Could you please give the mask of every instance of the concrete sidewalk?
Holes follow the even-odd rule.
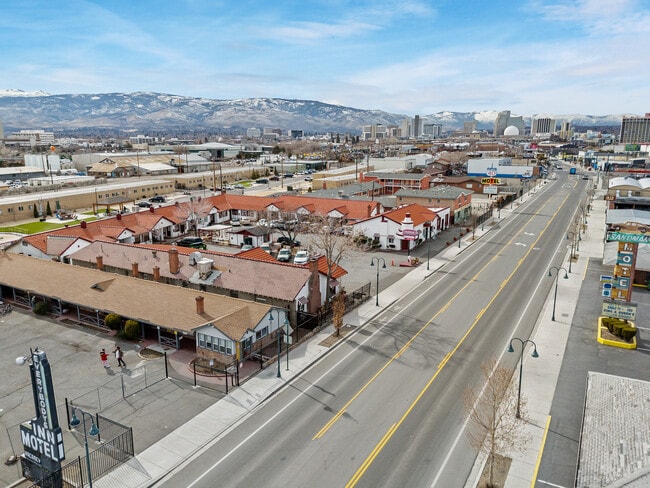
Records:
[[[172,432],[125,464],[94,481],[94,485],[100,488],[144,487],[150,486],[167,473],[235,426],[264,401],[332,349],[320,344],[334,333],[334,328],[330,326],[291,351],[288,371],[284,360],[281,364],[281,378],[277,378],[277,369],[271,366],[267,368],[195,417]],[[450,261],[483,235],[489,232],[491,225],[485,225],[484,230],[476,229],[475,233],[464,236],[459,245],[451,245],[430,259],[428,271],[426,259],[397,282],[379,292],[379,307],[372,299],[344,316],[344,323],[359,327],[370,321],[402,296],[405,289],[409,289],[422,282],[425,278]],[[516,461],[511,469],[513,480],[512,487],[521,486],[520,479],[527,476],[531,480],[528,467],[535,464],[538,448],[529,450],[526,457]],[[558,310],[568,309],[572,298],[563,293],[562,304],[558,304]],[[500,210],[501,220],[506,219],[512,211],[518,210],[516,206]],[[544,374],[539,373],[545,383],[549,381],[548,363],[544,363]],[[546,391],[550,391],[549,408],[554,385],[548,384]],[[480,473],[481,463],[476,467],[476,483]],[[546,408],[541,408],[540,417],[547,415]],[[547,347],[540,336],[539,347]],[[603,228],[596,222],[592,228]],[[535,195],[526,195],[527,199]],[[526,374],[533,374],[532,369]],[[553,340],[558,340],[555,334]],[[545,417],[540,425],[545,423]]]

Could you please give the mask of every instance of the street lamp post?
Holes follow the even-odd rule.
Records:
[[[276,377],[281,379],[280,361],[281,363],[281,345],[282,333],[280,329],[278,328],[276,332],[277,342],[277,373]]]
[[[569,235],[571,235],[571,239],[570,254],[568,272],[571,273],[571,266],[574,254],[575,234],[574,232],[567,232],[566,239],[570,239]]]
[[[566,269],[562,267],[552,267],[549,269],[548,276],[552,278],[552,271],[555,270],[555,285],[553,305],[552,314],[552,321],[555,321],[555,315],[557,295],[559,273],[562,269],[565,273],[563,279],[568,279],[568,274]]]
[[[386,268],[386,264],[384,258],[372,257],[370,266],[375,266],[375,261],[377,262],[376,281],[376,306],[379,306],[378,298],[379,292],[379,266],[380,262],[383,263],[383,268],[385,269]]]
[[[86,462],[89,485],[90,488],[92,488],[92,473],[90,463],[88,440],[87,435],[96,436],[100,432],[94,421],[93,415],[76,407],[72,407],[72,417],[69,424],[74,427],[78,426],[81,422],[83,424],[84,440]],[[86,430],[85,416],[87,415],[91,418],[91,425],[90,432]],[[79,419],[75,413],[80,412],[83,418]]]
[[[531,354],[532,357],[535,358],[539,357],[537,351],[535,342],[531,340],[523,340],[517,337],[513,337],[510,342],[506,351],[510,353],[514,352],[513,341],[518,341],[521,345],[520,362],[519,375],[518,396],[517,400],[516,417],[517,419],[521,418],[520,413],[521,387],[522,383],[523,363],[523,355],[526,343],[531,343],[533,346],[533,350]]]
[[[289,321],[287,316],[287,312],[283,310],[285,319],[284,320],[285,331],[284,333],[286,336],[286,370],[289,371],[289,341],[288,339],[290,335],[289,332]],[[278,352],[278,365],[277,378],[281,377],[280,368],[281,342],[281,337],[283,333],[280,328],[280,324],[277,328]],[[269,312],[269,320],[272,326],[274,319],[272,314],[274,310],[277,313],[278,323],[279,324],[280,317],[280,309],[276,308],[272,308]]]
[[[431,270],[430,269],[430,263],[429,265],[430,257],[430,249],[431,241],[431,237],[430,235],[428,239],[427,250],[427,271]]]

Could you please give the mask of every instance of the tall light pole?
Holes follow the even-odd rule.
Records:
[[[383,268],[385,269],[386,268],[386,264],[384,259],[382,258],[372,257],[370,266],[374,266],[375,264],[375,259],[377,263],[376,280],[376,306],[379,306],[378,298],[379,292],[379,266],[380,262],[383,263]]]
[[[92,488],[92,473],[90,463],[88,440],[87,435],[96,436],[100,432],[94,421],[93,415],[76,407],[72,407],[72,417],[70,421],[70,426],[75,427],[81,423],[83,424],[84,440],[86,462],[89,485],[90,488]],[[87,415],[91,418],[91,425],[90,432],[86,430],[85,416]],[[76,412],[80,412],[82,416],[81,420],[76,416]]]
[[[431,240],[431,236],[429,235],[427,247],[427,271],[431,270],[430,269],[430,263],[429,265],[430,259],[430,250]]]
[[[575,234],[574,232],[567,232],[566,238],[567,240],[570,238],[569,235],[571,235],[571,244],[570,250],[569,267],[568,272],[571,273],[571,266],[574,254]]]
[[[286,342],[286,370],[289,370],[289,321],[287,315],[287,311],[280,309],[276,308],[272,308],[269,312],[269,320],[272,326],[273,324],[273,312],[275,311],[277,315],[278,320],[277,333],[277,351],[278,355],[277,376],[279,379],[281,376],[280,368],[281,344],[281,339],[283,334],[286,334],[287,339]],[[280,311],[282,310],[284,313],[284,325],[286,329],[286,332],[282,332],[280,322]]]
[[[520,411],[521,389],[522,382],[523,364],[523,355],[526,343],[531,343],[533,346],[533,350],[531,354],[532,357],[535,358],[539,357],[536,346],[535,342],[531,340],[523,340],[517,337],[511,339],[506,351],[510,353],[514,352],[513,341],[518,341],[521,345],[520,362],[519,375],[518,396],[517,400],[516,417],[517,419],[521,418]]]
[[[555,285],[553,305],[552,316],[552,321],[555,321],[555,315],[557,295],[558,285],[558,280],[560,271],[563,270],[564,272],[564,279],[568,279],[568,274],[566,269],[562,267],[551,267],[549,269],[548,276],[551,277],[553,276],[552,271],[555,271]]]

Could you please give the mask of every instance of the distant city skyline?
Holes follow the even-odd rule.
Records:
[[[550,114],[643,114],[650,111],[650,68],[643,57],[650,42],[650,5],[646,0],[504,1],[455,0],[387,2],[306,1],[290,2],[181,0],[174,2],[130,1],[95,2],[70,0],[51,2],[36,0],[28,3],[12,2],[0,8],[0,39],[3,61],[0,65],[1,89],[42,90],[51,94],[130,92],[145,91],[215,99],[274,98],[312,100],[364,109],[377,109],[410,116],[447,110],[461,112],[510,110],[515,115]]]

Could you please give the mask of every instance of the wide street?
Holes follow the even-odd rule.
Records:
[[[529,338],[553,280],[547,277],[549,267],[559,266],[566,253],[566,232],[584,198],[587,182],[563,175],[557,181],[544,187],[536,197],[527,199],[509,219],[474,246],[411,290],[404,290],[404,296],[246,418],[168,476],[160,486],[281,486],[463,486],[474,464],[475,454],[467,445],[463,429],[466,416],[461,399],[464,389],[481,384],[480,365],[491,358],[501,358],[511,337]],[[518,355],[506,355],[501,359],[514,369]]]

